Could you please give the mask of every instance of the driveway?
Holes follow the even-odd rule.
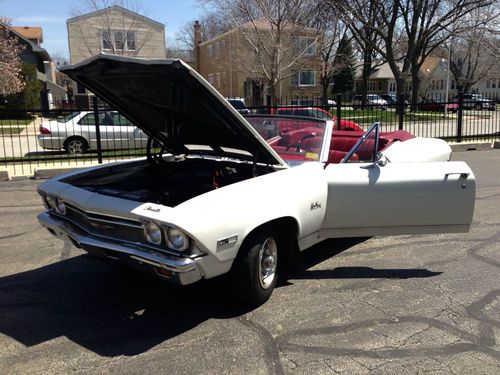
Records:
[[[387,237],[328,241],[309,250],[304,254],[306,269],[280,284],[268,303],[253,311],[244,311],[234,306],[220,279],[183,288],[177,287],[135,272],[89,259],[76,249],[50,235],[38,225],[34,216],[43,209],[35,191],[37,181],[28,180],[0,183],[0,347],[0,373],[59,374],[75,373],[260,374],[496,374],[500,373],[500,150],[455,153],[454,159],[467,161],[475,172],[478,185],[475,216],[471,232],[467,234]]]

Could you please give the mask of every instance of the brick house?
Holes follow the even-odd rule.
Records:
[[[71,64],[75,64],[101,52],[120,55],[149,58],[166,58],[165,25],[119,6],[115,5],[110,7],[78,16],[67,20],[68,40]],[[75,102],[78,107],[88,107],[91,94],[83,87],[74,83]]]
[[[264,20],[256,20],[253,24],[248,23],[205,41],[201,41],[201,26],[197,20],[194,25],[195,48],[194,55],[194,68],[225,97],[243,97],[249,106],[263,105],[266,101],[268,90],[262,76],[245,68],[245,61],[252,59],[252,50],[247,37],[242,30],[246,28],[246,32],[251,33],[253,27],[264,28],[268,27]],[[277,95],[283,104],[297,98],[306,97],[320,97],[321,87],[319,83],[320,56],[316,49],[316,30],[302,28],[300,34],[290,36],[291,43],[303,47],[302,56],[295,61],[292,68],[283,72],[283,78],[278,85]]]

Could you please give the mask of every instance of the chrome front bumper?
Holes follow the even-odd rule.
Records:
[[[55,217],[47,212],[38,215],[39,222],[53,234],[57,236],[61,236],[69,238],[76,246],[81,248],[92,254],[98,254],[113,260],[118,260],[153,272],[160,277],[181,285],[186,285],[191,284],[201,279],[202,275],[196,263],[193,259],[164,254],[160,252],[137,245],[110,239],[94,236],[68,221]]]

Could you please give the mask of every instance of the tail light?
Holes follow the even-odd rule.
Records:
[[[40,134],[51,134],[50,130],[46,128],[41,125],[40,124],[39,130]]]

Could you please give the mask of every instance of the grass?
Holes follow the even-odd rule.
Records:
[[[33,120],[32,118],[27,118],[29,119],[0,119],[0,126],[15,126],[26,125],[30,124]]]
[[[5,125],[0,127],[0,135],[17,135],[21,133],[25,128],[23,125],[23,127],[19,127],[15,126],[7,127]]]

